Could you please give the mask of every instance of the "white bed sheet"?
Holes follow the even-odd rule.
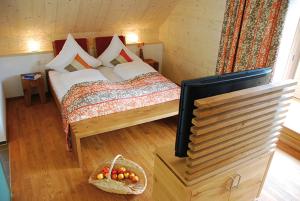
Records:
[[[119,82],[124,80],[124,79],[114,72],[114,68],[110,67],[102,66],[97,68],[106,78],[112,82]]]
[[[90,81],[94,81],[107,80],[113,82],[118,82],[126,80],[131,79],[139,75],[151,72],[156,72],[152,67],[147,64],[143,62],[128,62],[130,63],[120,64],[115,67],[107,67],[103,66],[96,69],[91,69],[83,70],[67,73],[63,73],[55,71],[49,71],[49,78],[53,89],[57,96],[57,99],[61,102],[62,98],[73,85],[78,83]]]
[[[157,72],[156,70],[149,65],[144,62],[140,61],[132,61],[134,62],[122,63],[124,64],[119,64],[115,67],[114,68],[113,72],[119,76],[124,80],[132,79],[133,78],[140,75],[151,72]]]

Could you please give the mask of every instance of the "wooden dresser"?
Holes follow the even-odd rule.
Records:
[[[273,83],[220,95],[197,100],[194,103],[196,108],[193,112],[194,116],[192,123],[189,147],[186,158],[178,158],[174,156],[174,145],[158,149],[155,156],[153,194],[153,200],[159,201],[253,201],[259,197],[266,176],[268,171],[280,132],[281,127],[284,121],[294,90],[295,82],[291,81],[285,81],[280,83]]]
[[[185,159],[174,157],[174,146],[168,146],[157,150],[155,157],[154,173],[153,200],[158,201],[227,201],[231,200],[238,201],[254,201],[256,197],[258,197],[262,188],[264,179],[267,173],[270,162],[273,154],[272,153],[247,162],[230,169],[224,172],[203,180],[193,185],[186,185],[186,180],[184,179]]]

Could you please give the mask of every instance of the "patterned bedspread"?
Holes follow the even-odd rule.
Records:
[[[68,147],[71,148],[71,140],[69,130],[69,124],[75,122],[86,119],[99,116],[128,110],[148,106],[165,102],[177,99],[179,99],[180,93],[180,88],[175,84],[155,71],[150,73],[144,74],[131,79],[121,82],[95,81],[97,82],[85,82],[73,85],[70,89],[64,96],[62,100],[62,114],[64,130],[67,135],[67,139]]]

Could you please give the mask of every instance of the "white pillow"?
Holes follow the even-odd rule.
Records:
[[[104,66],[113,67],[115,66],[111,64],[111,61],[117,57],[122,49],[124,49],[124,50],[133,61],[142,61],[139,57],[128,49],[122,42],[119,38],[117,34],[114,34],[114,35],[110,44],[107,48],[98,58],[102,63]]]
[[[119,64],[115,67],[113,72],[125,80],[131,79],[137,76],[148,73],[153,72],[157,72],[149,65],[143,62],[137,61],[132,61],[134,62],[130,62]]]
[[[88,64],[93,67],[97,67],[97,66],[101,65],[101,61],[91,56],[86,52],[81,47],[75,40],[71,34],[70,35],[69,33],[66,41],[62,49],[58,55],[45,66],[47,67],[56,70],[60,72],[69,72],[64,69],[64,68],[72,62],[74,58],[77,54]]]

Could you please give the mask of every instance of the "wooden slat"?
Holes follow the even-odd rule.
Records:
[[[261,156],[267,155],[273,152],[285,117],[288,110],[289,102],[294,91],[295,81],[288,80],[280,83],[273,83],[257,87],[242,90],[207,98],[196,100],[195,103],[196,109],[192,112],[196,117],[192,119],[193,126],[191,129],[189,148],[186,161],[186,174],[185,179],[191,182],[196,182],[198,178],[202,178],[207,175],[211,175],[239,164]]]
[[[238,129],[235,128],[235,126],[230,127],[221,129],[216,131],[211,132],[203,135],[191,134],[190,137],[190,141],[192,141],[194,143],[200,143],[207,142],[212,139],[216,138],[225,137],[225,139],[227,135],[231,135],[237,132],[241,134],[242,135],[251,131],[251,130],[255,130],[263,127],[272,126],[277,127],[275,126],[281,125],[285,121],[283,120],[285,116],[279,116],[274,119],[273,117],[266,120],[260,121],[256,123],[256,122],[245,127]]]
[[[212,159],[226,155],[235,155],[236,152],[242,152],[248,150],[257,146],[266,145],[264,144],[272,143],[278,141],[278,139],[271,140],[271,142],[268,141],[270,141],[268,138],[266,139],[259,140],[254,143],[250,143],[241,147],[230,147],[226,149],[220,150],[212,153],[195,159],[189,158],[187,158],[187,164],[188,166],[192,166],[203,163]]]
[[[277,147],[289,155],[291,156],[289,157],[295,158],[299,160],[300,160],[300,151],[298,151],[294,149],[286,144],[279,140],[277,143]],[[300,182],[300,179],[299,180]]]
[[[300,133],[298,133],[295,131],[289,128],[288,128],[284,125],[283,124],[282,132],[283,132],[287,135],[294,138],[300,142]]]
[[[76,136],[81,138],[90,136],[119,129],[140,124],[147,122],[153,121],[164,118],[177,115],[178,113],[179,101],[177,100],[167,102],[150,106],[134,109],[122,112],[120,112],[84,120],[70,124],[72,130]]]
[[[252,154],[250,154],[238,160],[231,160],[225,161],[216,165],[202,170],[198,172],[196,172],[192,174],[186,174],[184,178],[190,181],[194,180],[194,182],[197,182],[197,179],[198,177],[202,179],[203,176],[210,173],[210,175],[215,175],[226,170],[248,161],[252,160],[256,158],[265,156],[274,152],[274,149],[271,149],[270,151],[269,147],[265,149]]]
[[[257,119],[261,117],[262,116],[268,117],[272,116],[274,117],[277,115],[279,115],[287,112],[288,110],[285,108],[289,105],[287,104],[282,106],[285,106],[281,108],[277,111],[276,112],[277,106],[274,106],[262,109],[249,114],[245,115],[238,116],[231,119],[219,122],[209,125],[198,128],[196,132],[197,134],[202,133],[200,134],[211,132],[225,127],[232,126],[237,126],[237,124],[242,122],[242,125],[246,124],[246,122],[252,119],[257,118]],[[201,123],[201,120],[193,119],[192,122],[197,128],[198,123],[202,124]]]
[[[297,139],[285,134],[286,133],[281,133],[279,140],[283,143],[300,152],[300,141],[297,140]]]
[[[234,117],[242,115],[249,113],[252,113],[259,110],[271,107],[277,107],[278,104],[284,105],[282,104],[288,105],[289,101],[289,99],[281,100],[275,99],[273,100],[268,100],[264,102],[260,103],[253,104],[251,105],[245,106],[242,108],[240,108],[222,113],[221,113],[218,115],[211,116],[207,118],[204,116],[196,116],[196,117],[199,122],[197,122],[197,126],[199,127],[226,120],[227,119],[231,119]],[[202,119],[201,120],[201,121],[198,120]]]
[[[219,113],[229,111],[235,109],[242,108],[246,106],[267,101],[272,100],[279,99],[280,101],[283,100],[289,99],[294,96],[291,94],[296,90],[294,89],[286,89],[282,90],[269,93],[265,95],[260,95],[250,99],[249,100],[234,102],[207,109],[194,109],[193,113],[194,115],[195,116],[199,118],[212,116]]]
[[[277,126],[272,124],[271,124],[267,126],[256,129],[248,129],[248,133],[243,130],[238,130],[234,132],[230,133],[226,134],[228,135],[223,135],[213,139],[199,143],[192,141],[190,142],[191,146],[196,147],[199,149],[204,149],[217,144],[224,143],[229,140],[233,140],[237,138],[249,136],[247,135],[253,135],[254,133],[258,134],[270,131],[271,130],[275,130],[277,131],[281,129],[281,124],[277,122]]]
[[[274,149],[276,146],[277,139],[273,139],[270,143],[267,143],[261,146],[258,146],[251,149],[249,149],[245,151],[240,151],[239,153],[235,153],[235,155],[224,155],[223,157],[219,157],[211,160],[204,163],[199,164],[194,166],[188,166],[187,172],[188,174],[192,174],[207,168],[215,167],[221,164],[227,164],[231,162],[237,161],[247,156],[263,150],[268,151]]]
[[[279,91],[285,89],[283,88],[291,87],[296,85],[296,82],[292,80],[288,80],[278,83],[272,83],[265,85],[263,85],[242,90],[236,91],[229,93],[219,95],[201,99],[195,100],[195,101],[194,105],[200,109],[205,109],[218,106],[218,105],[222,105],[233,102],[238,101],[246,100],[250,97],[257,96],[275,91]]]
[[[270,131],[270,132],[253,136],[248,136],[244,138],[240,139],[240,138],[235,139],[234,142],[230,141],[214,146],[204,149],[195,151],[189,150],[188,151],[188,157],[192,158],[190,159],[195,159],[218,151],[222,150],[226,151],[228,149],[232,151],[236,149],[236,148],[240,148],[247,145],[251,143],[254,143],[260,140],[267,138],[271,140],[272,139],[278,137],[279,132],[278,134],[275,130],[276,133],[270,133],[273,131]],[[196,149],[196,148],[197,147],[193,148]]]

